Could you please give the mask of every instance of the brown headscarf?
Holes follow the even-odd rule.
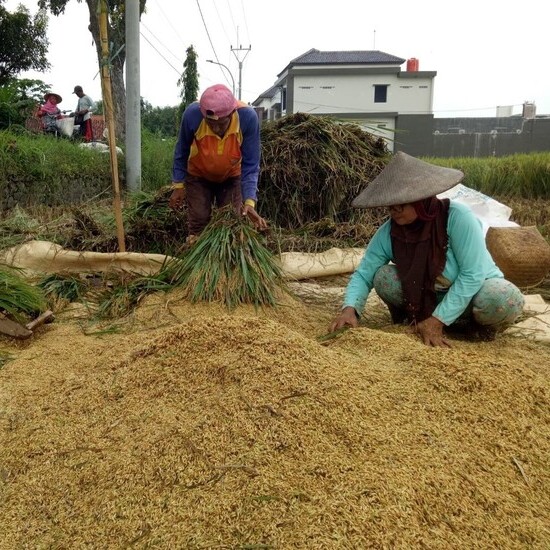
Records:
[[[446,252],[448,243],[447,226],[449,203],[448,199],[441,200],[434,196],[423,200],[412,203],[418,217],[413,223],[406,225],[399,225],[392,220],[390,229],[395,264],[401,281],[405,300],[405,307],[412,322],[419,322],[431,316],[437,304],[435,289],[436,278],[442,273],[446,262]]]

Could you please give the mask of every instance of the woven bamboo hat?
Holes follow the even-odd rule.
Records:
[[[362,208],[397,205],[415,202],[441,193],[453,187],[463,179],[464,175],[460,170],[433,165],[402,152],[397,152],[386,166],[374,180],[352,201],[352,206],[356,208]]]
[[[59,94],[51,92],[47,92],[46,94],[45,92],[44,99],[46,101],[48,101],[48,98],[51,96],[55,97],[57,101],[57,103],[61,103],[62,102],[62,98]]]

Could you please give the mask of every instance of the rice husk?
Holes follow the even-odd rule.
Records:
[[[550,539],[550,457],[549,349],[527,341],[501,337],[496,342],[477,344],[455,340],[451,349],[430,349],[400,328],[374,330],[366,327],[350,330],[322,345],[313,338],[326,327],[324,313],[291,299],[280,308],[261,310],[243,307],[230,314],[215,305],[190,305],[162,295],[142,304],[128,333],[87,336],[73,320],[43,327],[31,343],[8,344],[18,357],[0,371],[0,548],[156,547],[161,548],[326,548],[411,547],[546,548]]]

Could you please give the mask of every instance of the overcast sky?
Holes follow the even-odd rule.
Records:
[[[550,79],[548,73],[550,3],[543,0],[527,0],[515,3],[513,10],[508,3],[495,0],[463,0],[455,4],[438,0],[394,0],[390,2],[370,2],[366,0],[340,0],[336,2],[320,2],[316,0],[279,0],[271,3],[261,0],[147,0],[147,8],[141,19],[141,96],[155,106],[176,105],[179,101],[178,78],[182,70],[187,47],[193,45],[198,55],[200,90],[221,81],[231,88],[231,77],[219,66],[206,62],[210,58],[229,67],[238,90],[240,60],[242,68],[242,99],[250,103],[275,83],[277,76],[291,60],[312,48],[324,51],[379,50],[405,59],[418,58],[420,70],[436,71],[433,108],[435,117],[496,116],[496,106],[513,106],[513,114],[520,114],[524,101],[535,102],[537,115],[550,114]],[[89,14],[86,3],[70,0],[65,13],[58,17],[50,16],[49,31],[51,72],[22,75],[42,79],[64,98],[62,108],[74,108],[75,97],[70,94],[75,84],[80,84],[93,99],[100,99],[101,91],[96,53],[88,27]],[[11,11],[21,2],[36,13],[36,0],[7,0],[4,5]]]

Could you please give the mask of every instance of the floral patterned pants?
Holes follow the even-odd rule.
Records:
[[[524,298],[520,290],[512,283],[502,278],[493,278],[485,280],[479,292],[475,294],[467,308],[456,322],[463,322],[474,321],[483,326],[490,326],[501,329],[512,324],[523,311]],[[404,309],[403,293],[400,279],[395,265],[385,265],[379,269],[374,278],[374,288],[378,295],[385,303],[394,308]],[[436,292],[438,303],[443,299],[446,292]]]

